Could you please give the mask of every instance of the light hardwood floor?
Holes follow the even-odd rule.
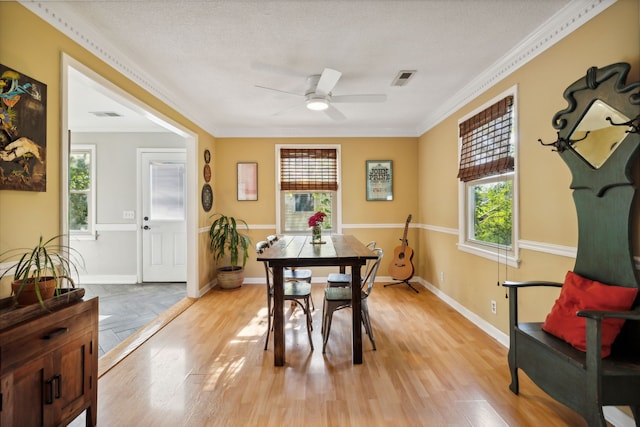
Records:
[[[264,286],[247,284],[235,291],[213,290],[196,302],[99,379],[98,420],[99,426],[358,426],[585,426],[584,420],[574,412],[551,399],[521,374],[520,396],[513,395],[508,388],[507,350],[425,289],[418,294],[402,286],[384,287],[378,282],[368,303],[378,350],[374,351],[363,332],[364,364],[351,365],[349,309],[336,313],[326,354],[322,354],[321,325],[323,285],[313,284],[313,293],[317,308],[313,314],[315,352],[310,351],[303,317],[297,309],[286,322],[286,366],[278,368],[273,366],[273,345],[263,351],[267,318]]]

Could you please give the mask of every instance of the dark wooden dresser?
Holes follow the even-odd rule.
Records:
[[[97,417],[98,327],[98,298],[74,302],[50,312],[43,311],[32,319],[24,320],[13,326],[0,329],[0,427],[33,426],[51,426],[66,425],[86,409],[86,426],[95,426]]]

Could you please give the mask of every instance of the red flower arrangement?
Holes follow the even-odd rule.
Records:
[[[325,216],[326,218],[326,213],[319,211],[313,215],[309,218],[308,223],[309,227],[314,227],[323,223]]]

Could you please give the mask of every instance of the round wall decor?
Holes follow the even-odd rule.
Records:
[[[208,183],[204,184],[202,189],[201,196],[202,205],[205,212],[209,212],[211,210],[214,198],[212,188]]]

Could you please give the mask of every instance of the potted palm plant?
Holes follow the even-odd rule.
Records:
[[[249,255],[250,238],[239,229],[239,225],[244,225],[243,229],[249,230],[247,223],[243,220],[218,213],[211,216],[213,220],[209,232],[209,248],[217,264],[221,258],[228,259],[230,265],[227,265],[217,268],[217,281],[221,288],[226,289],[232,289],[240,287],[244,279],[244,268]],[[240,266],[240,256],[243,261]]]
[[[0,275],[0,279],[13,274],[12,293],[18,305],[23,306],[38,303],[44,307],[44,301],[51,298],[63,289],[62,283],[66,280],[70,284],[75,287],[72,275],[78,276],[78,265],[83,262],[81,255],[74,249],[59,242],[62,236],[57,235],[46,240],[41,236],[35,246],[30,248],[17,248],[9,250],[0,255],[0,262],[10,261],[10,266]]]

